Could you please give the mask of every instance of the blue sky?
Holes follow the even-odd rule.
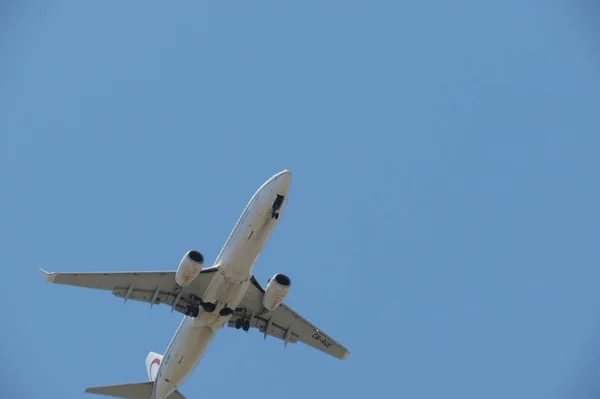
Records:
[[[10,2],[1,6],[0,29],[0,263],[3,271],[1,349],[4,357],[3,388],[21,398],[83,398],[85,387],[146,380],[144,358],[149,351],[163,352],[182,318],[166,308],[123,302],[108,293],[44,284],[36,268],[56,271],[174,270],[183,254],[192,247],[214,260],[247,201],[262,182],[281,169],[293,170],[293,184],[285,215],[254,270],[261,283],[278,271],[290,275],[294,285],[286,303],[352,350],[345,363],[298,344],[283,348],[281,341],[229,329],[220,332],[197,369],[180,390],[189,398],[341,397],[456,398],[588,398],[598,394],[600,366],[599,176],[600,86],[597,10],[592,2],[526,1],[316,1],[294,2],[201,1],[172,4],[161,2]]]

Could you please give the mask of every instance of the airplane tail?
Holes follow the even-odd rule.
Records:
[[[149,380],[148,382],[143,382],[124,384],[105,386],[87,388],[85,392],[93,394],[108,396],[126,399],[154,399],[153,397],[154,385],[163,356],[154,352],[150,352],[147,356],[145,362]],[[186,399],[178,390],[169,395],[167,399]]]
[[[163,355],[158,354],[153,352],[149,352],[147,356],[145,362],[146,368],[148,375],[149,381],[155,381],[156,377],[157,377],[158,371],[163,359]]]

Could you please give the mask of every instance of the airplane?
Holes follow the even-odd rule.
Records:
[[[87,393],[130,399],[186,399],[177,389],[194,370],[217,332],[225,326],[248,332],[251,327],[262,333],[265,339],[269,336],[282,340],[284,344],[301,342],[338,359],[345,360],[350,355],[348,350],[283,303],[291,288],[291,279],[283,273],[276,273],[263,288],[252,273],[255,264],[277,225],[286,206],[291,182],[291,171],[283,170],[270,178],[256,191],[245,208],[212,266],[204,268],[204,256],[196,250],[190,250],[184,255],[175,271],[52,273],[39,269],[46,282],[109,291],[116,297],[149,303],[151,309],[154,305],[165,304],[185,316],[166,349],[164,356],[151,351],[145,359],[148,381],[134,383],[86,388]]]

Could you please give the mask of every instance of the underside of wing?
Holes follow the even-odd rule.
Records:
[[[192,307],[197,307],[201,297],[204,293],[213,275],[219,268],[213,267],[202,270],[195,279],[186,286],[182,288],[177,284],[175,279],[176,271],[136,272],[101,272],[67,273],[49,273],[40,268],[40,270],[45,280],[50,283],[102,290],[111,291],[113,295],[124,299],[125,302],[132,300],[146,302],[151,306],[159,304],[168,304],[172,309],[184,314]]]
[[[349,351],[344,347],[286,305],[282,304],[272,311],[265,309],[262,304],[262,300],[265,290],[253,276],[251,283],[246,294],[242,300],[239,311],[233,315],[228,324],[229,327],[239,328],[243,325],[242,320],[248,320],[249,327],[258,329],[265,337],[270,336],[283,340],[284,344],[301,342],[334,357],[344,360],[349,356]]]

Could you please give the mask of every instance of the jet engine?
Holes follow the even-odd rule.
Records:
[[[289,277],[283,274],[276,274],[273,278],[269,280],[267,287],[263,296],[262,304],[267,310],[272,311],[276,309],[281,304],[288,293],[291,285],[291,281]]]
[[[185,254],[180,263],[175,276],[175,281],[180,287],[184,287],[188,285],[198,276],[202,269],[204,263],[204,259],[203,255],[199,252],[194,250],[190,250]]]

